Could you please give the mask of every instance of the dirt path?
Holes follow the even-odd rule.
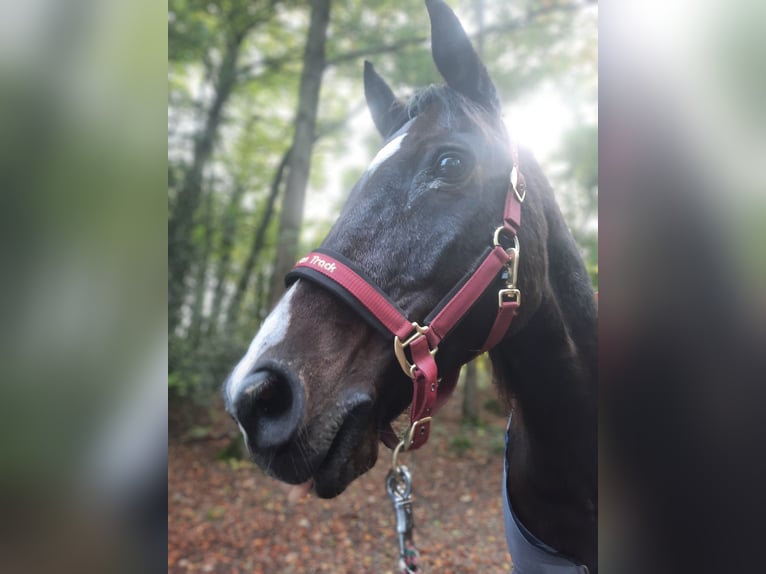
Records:
[[[197,572],[257,574],[276,573],[294,574],[303,573],[395,573],[396,541],[392,508],[384,486],[389,452],[382,445],[378,462],[372,470],[354,482],[341,496],[330,501],[309,497],[290,507],[281,485],[249,462],[216,460],[216,453],[228,443],[225,439],[194,442],[172,441],[169,447],[168,572],[174,574]],[[418,452],[402,456],[412,472],[417,545],[420,550],[423,573],[509,572],[511,561],[505,546],[501,500],[502,449],[505,418],[483,410],[481,428],[461,430],[459,423],[459,393],[436,418],[430,442]],[[221,428],[231,431],[229,421],[220,421]]]

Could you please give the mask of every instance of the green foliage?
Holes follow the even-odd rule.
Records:
[[[175,371],[168,374],[168,384],[170,396],[178,398],[185,398],[189,395],[191,390],[198,387],[200,378],[196,373],[189,374],[188,379],[181,372]]]
[[[217,452],[216,457],[218,460],[227,461],[235,460],[235,461],[248,459],[247,450],[242,434],[238,434],[227,444],[228,445]]]
[[[208,3],[192,0],[169,0],[168,7],[168,59],[172,62],[190,62],[201,61],[215,42],[218,24],[216,17],[207,8]]]
[[[195,347],[190,339],[185,337],[170,337],[168,349],[168,371],[169,399],[185,399],[197,402],[205,402],[211,394],[218,391],[231,368],[241,356],[247,347],[247,343],[227,340],[223,337],[215,337],[207,341],[204,346]]]
[[[474,445],[472,440],[467,434],[461,433],[450,438],[449,443],[449,448],[459,456],[464,455],[468,451],[473,448]]]
[[[210,427],[195,425],[190,428],[186,431],[185,436],[188,439],[204,439],[210,436]]]
[[[489,412],[495,415],[502,416],[506,415],[506,410],[502,403],[496,398],[493,397],[486,399],[483,405],[484,409]]]

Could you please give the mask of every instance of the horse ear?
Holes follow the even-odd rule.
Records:
[[[434,61],[439,71],[449,86],[490,110],[500,110],[500,105],[496,90],[485,67],[474,50],[470,41],[456,15],[443,0],[425,0],[431,23],[432,53]]]
[[[391,89],[383,79],[379,76],[370,62],[365,60],[364,65],[364,91],[367,104],[376,127],[385,139],[397,125],[403,112],[403,106],[396,98]]]

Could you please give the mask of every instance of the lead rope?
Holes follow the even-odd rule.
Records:
[[[419,553],[415,546],[413,537],[414,521],[412,506],[412,480],[411,473],[406,466],[397,464],[397,457],[400,450],[405,444],[404,440],[393,450],[392,467],[386,478],[386,489],[394,508],[399,557],[398,564],[400,574],[416,574],[420,572],[418,565]]]

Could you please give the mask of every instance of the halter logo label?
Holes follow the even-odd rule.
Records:
[[[310,261],[308,257],[304,257],[299,263],[303,263],[307,262],[311,265],[321,268],[331,273],[333,273],[336,269],[336,264],[325,260],[314,254],[310,259]]]

